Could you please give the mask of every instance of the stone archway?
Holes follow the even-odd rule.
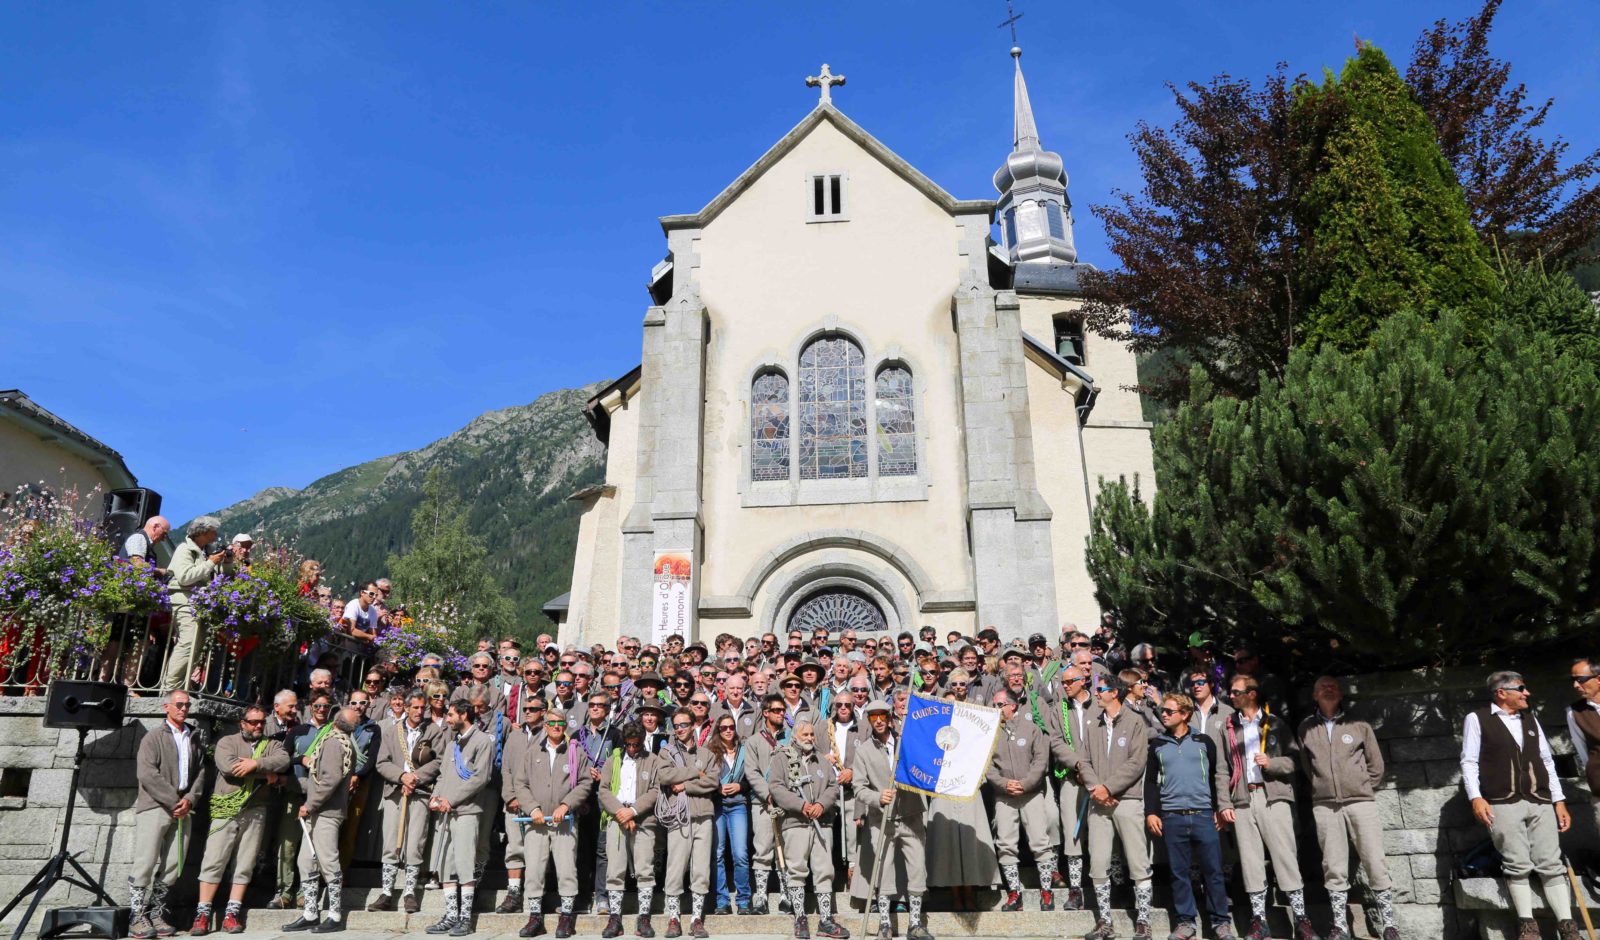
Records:
[[[835,635],[847,630],[862,632],[884,632],[889,627],[884,612],[877,602],[863,592],[849,587],[825,587],[810,594],[789,612],[787,630],[800,630],[809,635],[819,627]]]

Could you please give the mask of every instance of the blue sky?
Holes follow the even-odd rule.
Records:
[[[365,459],[426,444],[487,410],[526,402],[551,389],[614,377],[637,363],[648,270],[665,252],[656,216],[697,210],[812,108],[817,93],[801,84],[825,60],[850,80],[834,99],[845,112],[959,198],[991,197],[990,176],[1010,145],[1010,66],[1003,0],[854,3],[12,3],[0,5],[0,384],[15,387],[118,450],[179,522],[276,484],[296,486]],[[1043,140],[1067,158],[1083,260],[1107,265],[1103,237],[1087,206],[1138,182],[1125,137],[1136,121],[1172,119],[1166,81],[1264,75],[1278,59],[1309,73],[1342,63],[1358,34],[1404,61],[1416,36],[1433,18],[1469,16],[1477,2],[1134,2],[1087,4],[1023,0],[1019,39]],[[1584,153],[1600,145],[1600,32],[1590,0],[1508,0],[1494,43],[1536,95],[1558,98],[1549,126]]]

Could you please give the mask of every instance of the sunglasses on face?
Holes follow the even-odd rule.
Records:
[[[367,684],[376,684],[382,682],[381,677],[366,677],[363,681]]]
[[[709,703],[701,701],[693,701],[690,703],[692,707],[700,708],[704,708],[708,707]]]
[[[555,685],[558,687],[570,687],[574,684],[573,680],[556,680]]]
[[[775,714],[784,712],[785,710],[783,706],[774,705],[768,707],[764,710],[766,713]]]
[[[544,708],[540,706],[528,706],[523,709],[524,713],[530,714],[543,712]]]
[[[488,663],[483,663],[474,663],[471,668],[475,670],[478,669],[489,669],[492,665]]]
[[[1502,687],[1503,691],[1523,693],[1529,692],[1526,685],[1519,685],[1517,686],[1510,686]]]
[[[566,721],[562,719],[547,719],[544,725],[548,728],[566,728]]]
[[[731,724],[723,724],[718,727],[718,731],[735,731],[736,729],[735,725]]]
[[[692,728],[692,723],[688,722],[674,722],[673,727],[677,730],[686,730]]]
[[[324,703],[318,703],[311,706],[312,710],[326,710],[331,708],[331,705]],[[175,707],[182,707],[187,708],[188,706],[186,702],[181,705],[175,705]]]
[[[1192,678],[1190,684],[1193,686],[1207,686],[1211,684],[1208,679],[1200,678]]]
[[[620,683],[604,684],[603,687],[606,691],[614,692],[620,689]]]
[[[1110,687],[1104,686],[1096,687],[1096,691],[1101,694],[1109,693],[1114,691],[1114,689]]]
[[[1164,716],[1168,716],[1182,713],[1180,709],[1168,707],[1163,707],[1159,709],[1159,713]]]
[[[264,719],[240,719],[240,725],[252,726],[264,724]]]
[[[442,701],[447,697],[444,695],[430,695],[428,699],[435,701]]]

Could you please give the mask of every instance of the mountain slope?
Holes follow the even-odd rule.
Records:
[[[496,579],[516,605],[520,622],[530,626],[543,623],[539,606],[569,589],[580,506],[566,499],[572,492],[603,478],[603,449],[582,415],[582,406],[601,385],[551,392],[526,405],[485,413],[457,432],[417,450],[382,457],[326,476],[299,490],[274,486],[217,512],[226,534],[246,531],[265,541],[292,542],[303,553],[322,562],[337,597],[351,597],[353,583],[384,576],[387,557],[427,534],[410,532],[410,515],[421,500],[421,484],[436,465],[469,509],[469,530],[485,542]]]

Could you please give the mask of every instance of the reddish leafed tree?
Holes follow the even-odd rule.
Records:
[[[1539,136],[1555,101],[1531,102],[1525,85],[1511,81],[1511,64],[1490,54],[1488,39],[1502,0],[1487,0],[1478,15],[1454,24],[1441,19],[1419,38],[1405,78],[1436,129],[1440,146],[1464,190],[1479,235],[1526,259],[1537,256],[1572,263],[1593,259],[1593,241],[1600,232],[1600,149],[1566,166],[1569,144],[1558,136],[1546,141]]]

